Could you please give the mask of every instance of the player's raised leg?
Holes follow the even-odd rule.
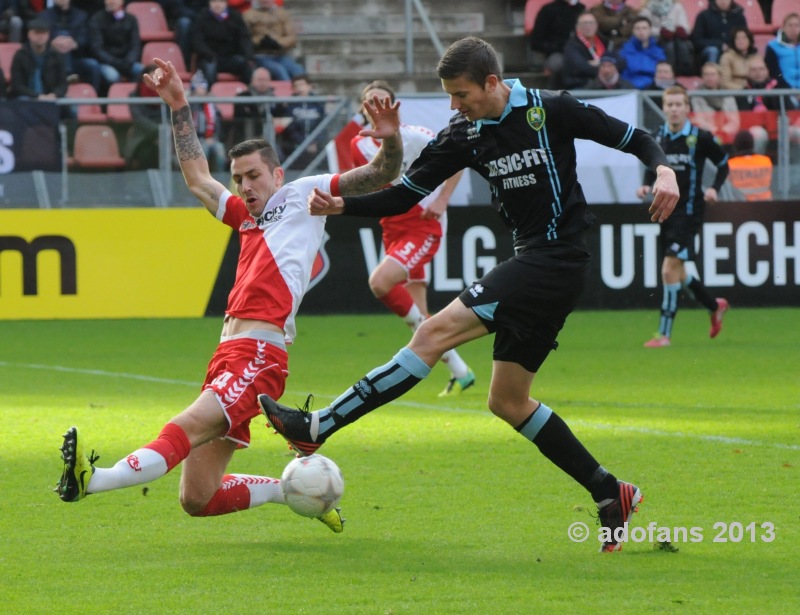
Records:
[[[392,401],[405,393],[430,374],[431,369],[445,351],[487,334],[487,329],[472,310],[456,299],[443,310],[425,321],[415,333],[409,345],[401,350],[386,364],[372,370],[337,398],[330,406],[318,411],[294,409],[279,403],[266,394],[258,395],[258,402],[269,424],[300,454],[309,455],[315,452],[332,434],[375,409]]]

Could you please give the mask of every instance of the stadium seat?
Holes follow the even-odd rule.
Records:
[[[800,8],[798,5],[797,0],[772,0],[771,16],[769,23],[773,25],[777,28],[780,28],[786,16],[791,13],[796,13],[800,12]]]
[[[285,97],[292,96],[293,92],[292,86],[292,82],[289,80],[278,80],[270,82],[273,89],[274,96],[278,96]]]
[[[526,35],[529,35],[532,31],[535,21],[537,15],[542,6],[552,1],[553,0],[527,0],[525,5],[524,16],[524,30]]]
[[[68,85],[67,91],[65,97],[69,99],[93,99],[98,102],[95,104],[87,104],[75,105],[77,113],[77,118],[79,123],[103,123],[107,121],[107,116],[100,106],[100,100],[97,93],[91,84],[86,83],[74,83]]]
[[[136,1],[127,4],[125,8],[128,13],[136,17],[139,24],[140,38],[143,44],[152,41],[171,41],[175,39],[174,33],[169,29],[165,15],[161,5],[153,1]]]
[[[749,30],[754,34],[775,33],[776,27],[772,25],[767,25],[762,8],[757,0],[738,0],[737,3],[743,7],[745,16]]]
[[[686,0],[683,4],[687,15],[687,19],[691,29],[693,31],[697,15],[702,11],[708,8],[708,0]]]
[[[762,56],[765,54],[766,48],[768,43],[775,38],[775,34],[754,34],[754,42],[755,46],[758,51]]]
[[[129,106],[126,104],[107,104],[107,116],[109,121],[116,123],[128,123],[132,122],[132,118]],[[128,98],[134,89],[134,84],[129,82],[118,82],[111,85],[107,94],[107,98],[112,99]]]
[[[11,67],[14,56],[17,50],[21,47],[21,43],[13,42],[0,42],[0,67],[2,70],[7,82],[10,81]]]
[[[248,86],[242,82],[238,81],[217,81],[210,88],[209,94],[213,96],[226,97],[231,97],[235,96],[241,92],[246,91]],[[228,122],[234,119],[234,103],[216,103],[217,108],[223,121]]]
[[[73,151],[73,155],[69,160],[69,166],[73,168],[103,170],[124,169],[126,162],[120,155],[119,146],[114,132],[108,125],[92,124],[80,125],[76,131]]]
[[[175,42],[165,41],[150,41],[143,45],[141,57],[141,62],[146,66],[153,63],[153,58],[157,57],[165,61],[171,61],[175,67],[182,81],[187,82],[191,81],[191,74],[187,69],[181,50]]]

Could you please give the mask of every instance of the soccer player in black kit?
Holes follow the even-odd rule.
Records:
[[[660,228],[660,247],[663,253],[662,272],[663,294],[659,330],[655,337],[644,344],[648,349],[671,346],[671,336],[678,305],[678,295],[682,289],[709,310],[711,323],[709,336],[714,339],[722,328],[723,316],[730,306],[726,299],[712,297],[699,279],[687,274],[684,263],[695,258],[694,239],[702,224],[705,204],[716,202],[719,191],[728,175],[728,157],[710,132],[701,129],[689,122],[688,115],[691,109],[687,93],[680,85],[665,89],[662,105],[667,121],[655,131],[656,137],[677,177],[681,196],[673,214]],[[706,160],[711,160],[718,168],[711,188],[703,189],[702,178]],[[649,195],[653,172],[647,171],[637,194],[641,199]]]
[[[445,351],[493,332],[493,370],[488,402],[491,411],[535,444],[548,459],[588,490],[598,507],[600,523],[608,534],[628,521],[643,496],[637,486],[619,480],[602,467],[576,438],[563,420],[544,404],[529,397],[534,375],[556,344],[556,337],[581,294],[590,261],[583,234],[592,221],[576,172],[575,139],[588,139],[635,155],[656,174],[650,211],[652,221],[664,222],[680,197],[675,176],[657,142],[647,134],[566,93],[526,89],[518,80],[503,81],[495,50],[482,39],[467,37],[452,44],[438,63],[437,73],[456,113],[407,171],[400,184],[360,198],[341,198],[317,191],[309,196],[309,210],[316,215],[340,214],[378,217],[403,213],[456,172],[471,167],[490,183],[494,204],[513,228],[515,255],[469,286],[457,299],[421,325],[410,342],[386,364],[371,371],[326,408],[312,412],[288,408],[261,394],[257,399],[269,423],[299,454],[310,455],[335,431],[404,394],[428,374]],[[618,551],[622,545],[613,538],[602,545],[601,551]]]

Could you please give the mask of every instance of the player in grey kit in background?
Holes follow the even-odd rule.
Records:
[[[534,444],[552,462],[590,492],[609,538],[600,549],[613,552],[621,548],[612,531],[627,522],[643,496],[639,488],[612,475],[595,460],[555,411],[529,396],[534,377],[550,351],[557,347],[556,337],[582,292],[590,261],[583,234],[593,220],[577,178],[574,139],[588,139],[635,155],[656,174],[650,211],[652,221],[662,222],[669,217],[680,195],[675,174],[653,137],[563,92],[526,89],[518,79],[503,81],[495,50],[481,38],[469,37],[451,44],[436,69],[456,114],[407,171],[400,184],[369,195],[343,199],[315,189],[308,202],[314,215],[386,216],[404,212],[456,172],[469,166],[490,183],[495,206],[513,227],[516,254],[466,289],[457,299],[422,324],[408,345],[386,364],[371,371],[326,408],[311,413],[289,408],[262,394],[257,397],[269,423],[301,454],[311,454],[339,429],[405,393],[426,376],[445,351],[493,332],[494,336],[493,367],[488,404],[491,410]]]

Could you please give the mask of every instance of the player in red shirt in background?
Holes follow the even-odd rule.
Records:
[[[426,264],[431,262],[439,248],[442,236],[446,230],[446,208],[463,172],[458,172],[446,181],[435,191],[405,213],[380,219],[385,257],[371,273],[369,279],[370,288],[377,299],[398,316],[414,331],[428,318]],[[391,184],[397,184],[406,170],[428,143],[437,135],[426,127],[401,124],[400,133],[403,144],[403,161],[401,171]],[[439,397],[456,395],[476,382],[474,374],[454,348],[446,352],[440,360],[450,369],[451,378]],[[356,135],[351,142],[351,154],[355,165],[364,165],[377,154],[380,143],[368,135]],[[395,103],[395,93],[386,81],[373,81],[364,88],[361,98],[362,112],[369,123],[369,117],[364,111],[365,102],[376,98],[384,102]]]
[[[156,439],[122,459],[110,468],[96,468],[94,450],[88,455],[75,426],[66,432],[61,450],[65,469],[55,490],[64,502],[77,502],[89,494],[138,485],[160,478],[183,461],[180,491],[182,509],[192,516],[220,515],[269,503],[285,503],[279,480],[271,477],[225,473],[235,449],[250,444],[249,421],[260,413],[255,396],[263,391],[280,398],[288,375],[286,346],[295,336],[294,317],[310,280],[311,268],[322,241],[325,220],[308,214],[307,198],[315,188],[348,196],[374,191],[398,176],[402,157],[402,142],[399,136],[398,104],[378,102],[365,106],[374,126],[363,133],[384,140],[379,153],[369,164],[344,173],[319,175],[300,179],[284,185],[284,173],[274,149],[263,139],[246,140],[230,149],[231,173],[239,195],[232,195],[225,186],[213,178],[196,133],[181,79],[171,62],[155,59],[158,69],[144,79],[170,107],[176,152],[187,186],[214,217],[239,231],[241,248],[235,282],[229,296],[219,344],[211,360],[199,398],[166,424]],[[335,532],[343,531],[341,514],[336,508],[319,519]]]

